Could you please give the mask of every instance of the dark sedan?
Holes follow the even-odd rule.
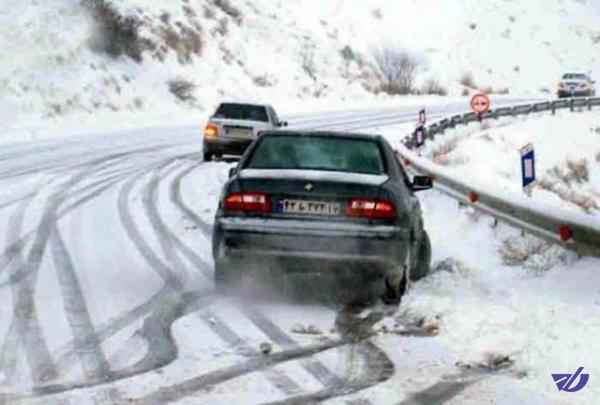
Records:
[[[272,279],[305,278],[315,282],[322,279],[333,280],[344,297],[362,299],[367,291],[369,297],[381,296],[385,302],[398,304],[409,282],[424,276],[429,269],[431,250],[428,236],[424,229],[420,206],[413,192],[431,188],[430,177],[416,176],[411,183],[389,144],[380,136],[322,132],[269,131],[263,133],[248,149],[224,186],[214,224],[213,235],[213,252],[215,264],[215,285],[219,288],[235,284],[246,276],[267,275]]]

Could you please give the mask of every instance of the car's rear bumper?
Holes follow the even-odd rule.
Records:
[[[266,259],[277,261],[279,267],[290,272],[298,271],[304,273],[328,271],[359,271],[383,275],[390,271],[395,271],[404,263],[410,234],[407,229],[397,226],[378,226],[354,223],[333,223],[329,221],[307,221],[295,220],[224,217],[219,219],[215,233],[215,243],[214,250],[215,260],[226,260],[233,257],[245,259],[249,263]]]
[[[247,148],[252,143],[253,139],[238,139],[226,138],[222,137],[215,140],[204,140],[203,145],[203,149],[205,153],[216,154],[223,154],[242,155]]]
[[[563,91],[558,91],[557,94],[559,98],[566,97],[589,97],[593,94],[591,90],[579,91],[571,91],[565,90]]]

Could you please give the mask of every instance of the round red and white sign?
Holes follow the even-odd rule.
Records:
[[[482,93],[478,93],[471,98],[470,104],[473,111],[479,114],[482,114],[489,110],[491,104],[488,96]]]

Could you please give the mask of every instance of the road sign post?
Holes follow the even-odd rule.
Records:
[[[477,115],[479,121],[481,122],[483,114],[489,110],[491,103],[487,95],[483,93],[478,93],[473,96],[470,101],[470,105],[472,109]]]
[[[531,196],[532,188],[534,183],[536,179],[535,162],[535,156],[533,144],[529,143],[520,149],[521,161],[522,186],[525,193],[529,196]]]

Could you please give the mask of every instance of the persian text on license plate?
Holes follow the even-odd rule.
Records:
[[[284,213],[292,213],[312,215],[337,216],[339,215],[341,210],[340,203],[334,202],[311,201],[307,200],[283,199],[278,201],[277,207],[279,212]]]

